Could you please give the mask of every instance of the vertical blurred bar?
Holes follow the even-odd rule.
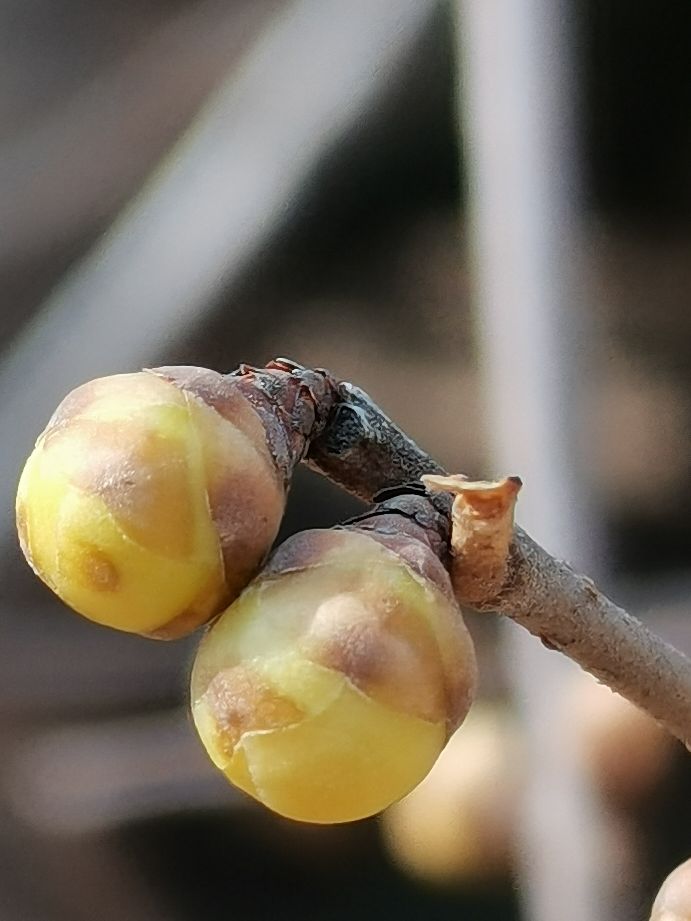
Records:
[[[578,452],[587,374],[581,359],[586,334],[579,284],[575,199],[578,175],[572,122],[575,97],[571,67],[573,36],[568,28],[566,0],[458,0],[462,109],[469,188],[470,230],[486,416],[494,473],[520,474],[526,483],[519,502],[519,520],[546,548],[578,565],[592,568],[594,524],[588,513],[589,489]],[[541,647],[533,638],[507,627],[505,654],[529,745],[528,783],[519,834],[524,910],[530,921],[592,921],[607,917],[599,870],[599,829],[592,798],[570,746],[562,707],[573,669],[566,659]]]

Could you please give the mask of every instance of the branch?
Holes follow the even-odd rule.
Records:
[[[447,472],[428,455],[391,420],[363,390],[347,382],[333,382],[336,389],[336,404],[321,434],[313,440],[306,458],[307,465],[321,473],[353,495],[369,503],[379,491],[418,481],[423,474],[432,473],[443,475]],[[287,360],[277,359],[284,368],[288,364]],[[298,373],[306,373],[301,367]]]
[[[541,639],[546,646],[561,651],[614,690],[648,712],[690,748],[691,744],[691,661],[602,594],[588,577],[575,573],[567,564],[552,557],[521,529],[508,527],[506,516],[494,524],[494,538],[487,540],[487,522],[494,512],[492,502],[482,502],[477,492],[501,484],[470,484],[460,476],[441,484],[445,471],[397,427],[363,391],[346,382],[337,385],[337,402],[321,434],[311,443],[306,462],[356,496],[370,502],[379,491],[418,480],[425,474],[436,474],[430,485],[459,494],[464,505],[451,512],[448,495],[435,496],[452,517],[451,568],[459,603],[479,611],[492,611],[511,618]],[[511,478],[503,482],[514,499],[503,503],[504,515],[512,515],[517,483]]]

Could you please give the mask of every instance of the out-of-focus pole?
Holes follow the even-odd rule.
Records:
[[[551,551],[591,572],[594,568],[593,528],[579,434],[587,371],[582,360],[589,340],[583,325],[585,304],[579,291],[578,240],[574,217],[578,168],[572,126],[574,103],[566,3],[559,0],[458,0],[461,114],[467,159],[470,229],[487,425],[495,474],[520,474],[525,484],[518,506],[520,523]],[[604,903],[599,865],[599,827],[592,797],[571,747],[562,706],[573,668],[564,657],[544,649],[531,637],[507,626],[506,657],[529,744],[528,784],[523,809],[519,842],[525,915],[532,921],[596,921],[610,916]]]

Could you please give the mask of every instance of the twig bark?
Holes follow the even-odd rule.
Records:
[[[516,526],[507,550],[505,575],[498,585],[495,578],[488,580],[484,592],[477,592],[478,582],[470,577],[470,597],[460,589],[459,603],[479,611],[492,611],[511,618],[541,639],[546,646],[561,651],[614,690],[650,714],[691,748],[691,661],[602,594],[588,577],[575,573],[565,562],[555,559]],[[446,471],[400,430],[363,391],[346,382],[336,385],[336,403],[321,434],[312,442],[306,458],[307,463],[353,494],[369,502],[382,490],[419,480],[425,474],[446,475]],[[496,544],[479,539],[471,532],[465,536],[463,567],[470,575],[488,568],[488,553],[492,556],[490,568],[496,569]],[[434,496],[433,501],[451,515],[450,496]],[[483,516],[475,516],[476,526],[482,528]],[[293,373],[302,373],[296,364]]]

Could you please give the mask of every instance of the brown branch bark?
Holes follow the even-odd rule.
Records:
[[[486,516],[470,516],[463,526],[470,527],[463,540],[462,566],[472,590],[464,589],[457,573],[455,579],[460,604],[482,611],[492,611],[511,618],[541,639],[545,645],[563,652],[603,682],[652,715],[690,748],[691,744],[691,660],[656,636],[643,624],[603,595],[588,577],[575,573],[565,562],[555,559],[517,526],[510,534],[502,576],[497,584],[497,544],[477,532],[486,526]],[[307,463],[356,496],[370,502],[381,490],[417,481],[425,474],[445,475],[445,471],[394,424],[362,390],[347,383],[335,383],[336,402],[321,433],[313,440],[306,458]],[[451,500],[449,495],[435,495],[431,499],[451,517]],[[478,593],[482,581],[472,576],[487,570],[494,574]],[[456,566],[452,537],[452,572]]]

